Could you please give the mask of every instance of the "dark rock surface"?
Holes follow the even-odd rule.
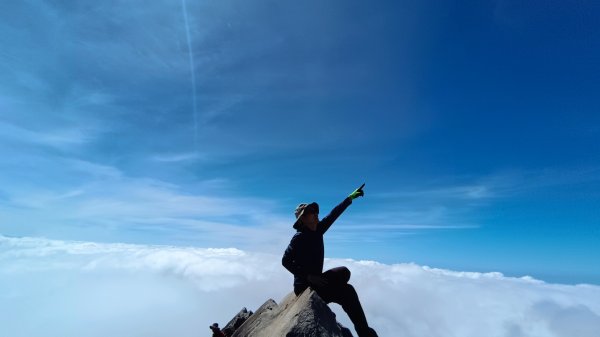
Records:
[[[324,301],[313,291],[309,288],[298,297],[293,293],[288,294],[279,305],[271,299],[264,303],[255,313],[244,319],[244,323],[227,336],[236,337],[348,337],[352,337],[350,330],[344,327],[336,321],[335,315]],[[227,326],[237,318],[241,311]]]
[[[243,309],[230,320],[222,330],[226,335],[227,336],[231,336],[234,332],[236,330],[254,313],[252,311],[248,311],[245,307]]]

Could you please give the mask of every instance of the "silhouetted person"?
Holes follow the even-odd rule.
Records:
[[[340,304],[351,320],[359,337],[377,337],[376,333],[368,324],[357,294],[353,286],[349,284],[350,272],[346,267],[336,267],[323,273],[324,253],[323,235],[333,223],[356,198],[363,195],[364,184],[353,192],[319,222],[319,205],[315,202],[309,204],[301,203],[295,210],[296,221],[293,227],[297,230],[286,250],[282,259],[282,265],[294,275],[294,293],[299,296],[306,288],[311,287],[327,304],[332,302]]]
[[[211,329],[213,333],[212,337],[227,337],[220,329],[218,325],[218,323],[213,323],[209,328]]]

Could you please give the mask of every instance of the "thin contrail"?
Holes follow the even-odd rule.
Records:
[[[196,87],[196,83],[195,68],[192,48],[189,27],[188,20],[188,16],[186,4],[186,0],[181,0],[185,27],[186,31],[186,35],[188,47],[188,51],[190,66],[191,74],[192,90],[193,106],[194,128],[194,149],[197,149],[198,128],[197,117],[197,110]]]

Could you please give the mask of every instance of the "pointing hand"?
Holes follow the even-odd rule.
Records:
[[[365,185],[364,182],[359,188],[352,192],[349,196],[351,199],[355,199],[361,196],[364,196],[364,191],[362,190]]]

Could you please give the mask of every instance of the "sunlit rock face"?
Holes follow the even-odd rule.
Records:
[[[267,301],[238,328],[234,332],[231,337],[272,337],[276,336],[297,337],[352,337],[351,332],[336,321],[336,316],[316,293],[309,288],[297,297],[294,293],[288,294],[279,305],[271,298]],[[237,318],[238,314],[232,321]]]

